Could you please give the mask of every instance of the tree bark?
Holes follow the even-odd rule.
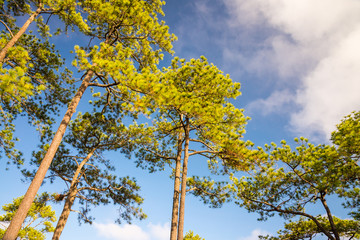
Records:
[[[71,210],[71,208],[75,200],[78,191],[77,189],[77,185],[79,180],[79,176],[80,172],[83,167],[93,155],[96,149],[94,148],[86,157],[80,164],[77,168],[76,172],[74,174],[69,191],[69,193],[67,197],[60,217],[56,227],[53,235],[52,240],[58,240],[64,228]]]
[[[187,167],[189,155],[189,151],[190,129],[189,118],[186,118],[185,129],[185,136],[184,153],[184,157],[182,173],[181,193],[180,202],[179,218],[178,225],[178,233],[177,240],[183,240],[184,221],[185,207],[186,188],[187,176]]]
[[[2,240],[15,240],[21,227],[21,226],[25,219],[33,201],[41,185],[53,159],[62,140],[63,136],[70,121],[72,116],[76,110],[78,104],[86,89],[87,88],[94,73],[92,70],[88,70],[76,94],[72,100],[64,116],[47,152],[40,165],[33,180],[28,189],[20,205],[4,235]]]
[[[53,235],[52,240],[56,239],[58,240],[64,228],[67,221],[69,215],[71,211],[71,208],[74,202],[78,191],[77,189],[77,185],[75,182],[75,184],[71,186],[69,190],[69,194],[66,199],[61,215],[57,224]]]
[[[175,169],[174,188],[173,201],[172,214],[171,229],[170,236],[170,240],[176,240],[177,238],[178,223],[179,203],[180,183],[181,165],[182,145],[182,133],[179,133],[178,137],[177,148],[178,146],[177,152],[176,165]]]
[[[41,13],[42,9],[41,4],[40,6],[30,17],[23,25],[20,29],[5,46],[0,52],[0,63],[2,64],[9,49],[15,45],[15,44],[19,39],[25,32],[29,26],[40,13]]]
[[[327,214],[331,228],[332,231],[336,240],[340,240],[340,237],[338,233],[337,229],[333,220],[333,218],[330,210],[325,199],[325,194],[324,196],[321,192],[320,194],[320,199],[327,213]]]

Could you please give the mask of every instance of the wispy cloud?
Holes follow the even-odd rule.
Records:
[[[167,223],[162,225],[160,224],[154,224],[150,223],[148,226],[150,237],[151,235],[151,239],[156,240],[165,240],[169,239],[170,233],[170,225]]]
[[[360,44],[360,1],[356,0],[253,0],[249,1],[237,0],[201,0],[194,2],[187,2],[189,11],[188,16],[183,16],[175,28],[178,32],[181,39],[176,51],[186,57],[196,57],[203,54],[221,68],[225,73],[230,73],[235,81],[245,82],[247,77],[252,79],[248,85],[257,90],[246,88],[252,93],[247,101],[255,101],[251,105],[252,114],[283,114],[287,110],[288,127],[297,135],[325,140],[335,128],[335,124],[352,111],[360,109]],[[263,98],[264,93],[269,97]]]
[[[149,223],[147,227],[144,229],[137,225],[133,225],[127,224],[121,225],[110,223],[96,223],[95,221],[94,226],[97,231],[99,235],[103,238],[114,240],[165,240],[169,238],[170,233],[170,229],[169,224],[155,224]]]
[[[311,132],[320,131],[326,133],[327,137],[342,117],[355,110],[360,110],[360,48],[359,44],[360,40],[360,23],[359,27],[340,42],[333,50],[329,56],[319,61],[318,66],[303,79],[304,84],[304,88],[299,90],[297,94],[297,103],[303,106],[302,110],[292,114],[291,123],[298,128],[298,131],[302,132],[313,131]]]
[[[245,237],[241,237],[237,239],[240,240],[257,240],[259,239],[258,236],[261,235],[263,236],[271,234],[268,232],[260,229],[256,229],[251,232],[251,235]]]
[[[150,240],[150,238],[146,232],[142,230],[139,226],[135,225],[126,224],[124,225],[119,225],[111,223],[106,224],[98,223],[94,223],[94,227],[98,230],[98,234],[102,237],[109,239],[120,240]]]
[[[224,1],[231,15],[229,23],[232,29],[248,33],[243,35],[252,40],[251,45],[257,45],[244,59],[244,53],[233,51],[227,51],[240,58],[239,59],[249,72],[275,72],[278,76],[273,85],[282,85],[289,88],[292,92],[296,92],[294,103],[299,107],[290,112],[291,125],[295,132],[309,136],[317,134],[328,136],[342,116],[360,108],[360,44],[360,2],[356,0],[320,0],[316,1],[306,0],[301,1],[293,0],[256,0],[250,1],[228,0]],[[274,101],[267,102],[258,99],[253,105],[263,103],[272,106],[271,110],[276,110],[273,105]],[[273,100],[278,93],[274,92],[268,100]],[[259,31],[263,32],[260,38]],[[277,103],[282,103],[280,99]]]
[[[275,112],[279,113],[280,112],[286,113],[284,112],[288,112],[295,100],[294,95],[288,90],[286,89],[282,91],[274,91],[268,98],[264,99],[259,99],[252,102],[246,106],[246,110],[251,116],[251,113],[256,112],[257,112],[263,115],[267,115]]]

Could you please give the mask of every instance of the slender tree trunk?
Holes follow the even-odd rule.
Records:
[[[322,193],[320,199],[327,213],[327,214],[332,231],[336,240],[340,240],[340,239],[337,229],[333,220],[333,218],[330,210],[325,199],[325,197]]]
[[[52,141],[50,146],[37,171],[35,176],[26,193],[20,205],[4,235],[2,240],[15,240],[21,227],[21,226],[25,219],[33,201],[43,181],[47,171],[54,157],[61,142],[66,129],[77,106],[86,89],[87,88],[94,73],[92,70],[88,70],[76,94],[72,100],[68,108]]]
[[[74,174],[69,191],[69,193],[67,197],[60,217],[56,227],[53,235],[52,240],[58,240],[64,228],[71,210],[71,208],[75,200],[78,191],[77,188],[77,184],[79,180],[79,175],[83,167],[93,155],[96,149],[94,148],[86,157],[80,164],[77,168],[76,172]]]
[[[71,208],[74,202],[78,191],[77,189],[77,185],[75,182],[75,184],[71,186],[69,190],[69,194],[66,199],[61,215],[57,224],[53,235],[52,240],[56,239],[57,240],[59,239],[62,232],[64,228],[67,221],[69,215],[71,211]]]
[[[19,39],[25,32],[29,26],[40,13],[42,10],[41,4],[40,6],[30,17],[24,24],[20,29],[14,36],[5,46],[0,52],[0,63],[2,64],[9,49],[15,45],[15,44]]]
[[[178,137],[177,148],[178,146],[177,152],[176,165],[175,169],[174,190],[173,199],[172,218],[171,225],[170,240],[176,240],[177,238],[177,232],[179,207],[179,203],[180,183],[181,165],[182,145],[182,133],[179,133]]]
[[[185,207],[186,188],[187,176],[187,167],[189,155],[189,143],[190,135],[189,137],[190,129],[189,118],[186,118],[185,133],[184,155],[183,167],[182,174],[181,193],[180,202],[179,219],[178,224],[178,233],[177,240],[183,240],[184,221]]]

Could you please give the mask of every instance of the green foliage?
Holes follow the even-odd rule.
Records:
[[[245,199],[243,205],[251,210],[261,210],[262,219],[266,219],[266,216],[272,215],[272,210],[282,207],[287,211],[302,212],[304,209],[304,203],[314,202],[322,196],[329,194],[334,193],[341,183],[338,179],[341,173],[334,174],[344,165],[338,161],[339,157],[334,147],[323,145],[315,146],[304,140],[296,148],[295,152],[283,140],[281,148],[273,144],[273,147],[267,146],[269,152],[269,158],[255,169],[250,177],[244,177],[240,179],[233,178],[235,187],[239,197]],[[258,204],[259,201],[264,204]],[[288,213],[279,213],[285,215]]]
[[[284,225],[284,229],[279,231],[278,232],[278,236],[274,237],[270,236],[261,236],[260,239],[276,240],[285,239],[312,239],[316,237],[324,237],[324,234],[320,232],[318,226],[311,220],[302,217],[297,221],[290,221]],[[360,230],[360,222],[352,220],[343,220],[333,216],[335,226],[339,233],[341,239],[360,239],[359,228]],[[320,216],[316,216],[317,221],[329,232],[333,231],[332,230],[327,217]]]
[[[75,46],[75,59],[72,64],[80,71],[86,72],[90,69],[95,73],[96,77],[92,79],[89,86],[99,89],[93,94],[93,98],[90,102],[94,107],[94,111],[115,115],[119,113],[132,114],[135,118],[138,111],[149,113],[149,108],[141,105],[142,94],[151,86],[151,82],[157,80],[157,64],[162,58],[161,52],[166,51],[171,52],[172,44],[176,37],[168,33],[168,28],[164,22],[159,22],[157,15],[163,13],[161,9],[163,2],[159,1],[114,1],[82,1],[81,8],[86,14],[86,18],[90,31],[84,34],[89,37],[96,38],[99,44],[89,47]]]
[[[186,233],[183,239],[184,240],[205,240],[205,239],[200,237],[200,236],[196,234],[195,237],[193,231],[190,230],[190,231]]]
[[[4,1],[0,1],[0,19],[11,29],[15,26],[19,16],[28,16],[34,13],[38,9],[40,9],[40,13],[45,13],[49,14],[44,22],[42,15],[38,16],[35,20],[38,30],[39,34],[43,37],[51,37],[52,35],[50,32],[50,27],[48,23],[51,17],[55,15],[64,22],[65,28],[64,30],[67,30],[69,26],[73,31],[76,26],[81,32],[88,32],[89,28],[85,20],[81,15],[80,12],[82,1],[70,0],[66,1],[58,0],[46,0],[41,2],[33,0],[10,1],[6,1],[2,0]]]
[[[283,140],[280,147],[273,144],[265,146],[265,150],[260,149],[262,159],[248,175],[240,178],[231,175],[235,203],[244,207],[251,212],[258,212],[260,216],[259,220],[265,220],[277,213],[286,219],[291,219],[297,216],[301,216],[301,218],[293,222],[286,223],[284,230],[279,230],[279,237],[267,237],[267,239],[298,239],[311,238],[317,234],[322,234],[331,239],[338,239],[342,236],[347,237],[359,238],[359,211],[349,212],[355,219],[344,220],[334,217],[327,203],[327,197],[336,195],[347,199],[346,206],[352,210],[359,207],[359,176],[358,154],[359,118],[358,112],[348,116],[338,125],[338,129],[332,135],[332,140],[335,146],[323,145],[313,145],[303,138],[295,139],[297,145],[295,151]],[[323,209],[324,215],[315,216],[306,211],[306,206],[318,203],[318,210]]]
[[[157,131],[155,127],[144,124],[134,124],[128,127],[130,131],[132,131],[135,137],[131,141],[131,148],[127,148],[126,152],[128,157],[131,158],[134,154],[136,166],[147,170],[151,173],[155,172],[159,170],[164,170],[167,164],[171,165],[173,160],[176,158],[176,153],[172,147],[174,144],[174,136],[166,137],[164,132],[158,130]]]
[[[162,82],[165,89],[160,89],[157,93],[159,104],[165,108],[172,108],[190,120],[191,130],[195,132],[197,142],[203,145],[209,151],[202,153],[215,163],[214,157],[221,159],[224,166],[230,166],[242,168],[246,164],[242,155],[248,154],[247,143],[242,140],[242,137],[245,132],[245,126],[248,119],[244,115],[242,109],[238,109],[229,102],[229,98],[235,98],[240,95],[240,84],[232,82],[229,76],[224,74],[215,66],[208,63],[205,57],[198,59],[193,59],[188,62],[175,58],[172,63],[171,67],[165,70],[164,80]]]
[[[336,146],[339,153],[342,157],[344,162],[346,162],[346,169],[343,176],[343,187],[337,191],[338,194],[346,199],[345,208],[356,209],[349,214],[360,222],[360,176],[360,168],[359,164],[360,156],[360,111],[354,112],[350,115],[346,116],[337,126],[337,130],[332,133],[331,140]]]
[[[235,169],[247,169],[251,166],[250,157],[255,153],[247,148],[252,143],[243,141],[244,128],[247,120],[242,110],[236,108],[229,102],[228,98],[235,98],[240,95],[240,84],[232,82],[228,75],[224,75],[215,65],[209,64],[204,56],[199,59],[193,59],[187,62],[183,59],[175,58],[170,67],[163,69],[162,73],[158,73],[160,81],[155,78],[148,84],[152,88],[142,89],[147,94],[137,103],[143,106],[149,106],[157,111],[152,126],[144,125],[138,125],[139,136],[135,144],[135,154],[138,166],[148,169],[152,172],[158,169],[163,169],[166,164],[173,166],[179,152],[178,137],[181,136],[182,140],[180,152],[185,149],[184,144],[186,140],[186,124],[189,124],[190,133],[188,137],[190,142],[189,155],[191,157],[196,155],[205,157],[208,161],[209,168],[214,172],[218,172],[220,163],[223,167],[220,172],[225,172]],[[213,207],[219,207],[229,199],[229,190],[224,187],[225,183],[212,181],[208,178],[190,177],[187,182],[190,193],[201,197],[205,203],[211,203]]]
[[[194,176],[187,179],[188,191],[195,196],[200,197],[205,204],[210,204],[211,207],[215,208],[220,207],[226,202],[230,202],[230,192],[229,187],[225,181],[216,181],[212,180],[208,177],[201,178]]]
[[[69,26],[73,30],[78,30],[86,40],[81,42],[84,46],[74,46],[75,58],[73,64],[83,75],[84,80],[77,95],[73,98],[66,116],[71,116],[88,85],[101,88],[99,93],[94,94],[93,106],[96,113],[90,116],[84,115],[74,122],[72,126],[72,133],[65,137],[65,142],[60,148],[51,167],[53,172],[59,175],[66,182],[70,182],[77,192],[81,204],[87,205],[88,201],[95,205],[113,203],[122,205],[124,212],[120,217],[128,221],[133,216],[141,218],[145,216],[137,206],[143,199],[136,193],[139,189],[134,180],[127,177],[119,179],[108,172],[114,168],[103,158],[102,153],[108,150],[117,150],[124,145],[128,144],[126,134],[121,134],[126,130],[113,116],[119,115],[116,111],[120,110],[120,114],[138,111],[133,106],[141,97],[140,89],[147,86],[147,79],[154,78],[157,71],[157,65],[162,58],[162,51],[171,52],[172,44],[176,37],[168,33],[168,28],[163,21],[159,21],[158,16],[163,14],[161,7],[165,3],[159,0],[135,1],[102,0],[62,1],[46,1],[38,2],[25,0],[21,3],[25,9],[19,9],[19,15],[33,13],[31,6],[43,13],[54,13],[65,22],[65,31]],[[35,19],[40,36],[46,41],[51,38],[49,19],[44,20],[41,14]],[[36,154],[33,163],[38,165],[49,147],[46,143],[42,142],[42,151]],[[42,129],[42,140],[46,139],[53,134],[48,128]],[[30,95],[24,90],[26,99],[35,98],[37,94]],[[50,151],[55,153],[60,139]],[[15,9],[7,9],[10,15],[14,15]],[[61,127],[66,127],[69,120],[63,121]],[[80,213],[86,218],[87,208]],[[69,148],[76,148],[76,153],[72,154]],[[25,175],[31,177],[32,173],[28,171]],[[28,86],[33,92],[36,87]],[[51,162],[53,157],[49,157],[46,161]],[[2,68],[11,69],[11,65]],[[136,85],[142,81],[143,85]],[[21,212],[26,211],[24,206]],[[4,10],[9,6],[5,4]],[[28,73],[24,67],[23,72]],[[105,165],[100,167],[97,163]],[[80,171],[79,178],[77,172]],[[66,103],[70,102],[68,98]]]
[[[69,95],[72,94],[72,88],[68,83],[73,83],[66,68],[62,71],[59,70],[63,65],[63,61],[53,45],[46,39],[40,39],[34,35],[30,34],[23,34],[14,47],[10,48],[3,63],[0,66],[0,117],[5,120],[0,123],[0,148],[10,160],[18,164],[22,164],[21,156],[18,151],[14,149],[14,145],[17,140],[13,135],[15,128],[13,122],[18,116],[23,115],[27,116],[29,123],[36,126],[39,131],[49,127],[53,121],[52,116],[58,114],[59,107],[63,104],[69,101]],[[0,34],[0,48],[2,49],[8,41],[13,37],[10,34],[3,30]],[[18,28],[14,26],[13,30]]]
[[[10,48],[0,70],[3,80],[0,85],[1,99],[0,114],[6,121],[1,126],[0,133],[3,140],[0,143],[7,156],[13,158],[15,162],[20,162],[20,155],[14,148],[15,139],[13,135],[14,127],[12,123],[18,113],[25,113],[30,116],[30,120],[41,130],[48,128],[52,121],[47,113],[53,109],[52,113],[58,113],[57,106],[62,103],[70,103],[69,97],[72,92],[70,87],[65,84],[73,82],[69,80],[69,72],[66,68],[64,73],[55,73],[62,66],[62,60],[47,40],[51,37],[49,17],[56,15],[64,21],[65,31],[69,28],[82,32],[90,41],[96,38],[100,46],[75,47],[76,57],[75,65],[81,71],[94,70],[97,76],[92,85],[106,88],[107,94],[95,101],[96,106],[108,107],[113,99],[121,99],[129,103],[135,101],[139,96],[128,87],[133,85],[132,80],[147,79],[147,71],[139,72],[146,67],[156,71],[156,65],[162,57],[161,51],[171,51],[171,43],[176,37],[168,33],[168,28],[165,23],[159,21],[157,15],[163,13],[161,8],[164,3],[160,1],[94,1],[90,0],[76,1],[33,1],[25,0],[15,4],[13,1],[2,1],[1,18],[11,31],[4,30],[1,36],[0,49],[12,38],[12,32],[18,31],[16,24],[16,16],[21,16],[33,13],[32,7],[41,8],[42,12],[50,13],[48,19],[44,20],[41,15],[36,18],[39,32],[42,37],[41,41],[32,35],[23,34],[14,47]],[[142,85],[146,87],[146,82]]]
[[[62,73],[56,71],[61,67],[63,63],[60,57],[49,42],[42,42],[37,38],[32,35],[25,35],[18,41],[16,48],[10,49],[5,63],[0,68],[1,79],[0,84],[0,116],[5,120],[0,123],[0,136],[1,134],[0,146],[4,151],[6,156],[15,163],[21,163],[20,156],[14,148],[14,143],[17,139],[13,135],[15,128],[13,122],[19,115],[23,115],[27,116],[29,123],[36,126],[39,131],[49,127],[53,121],[52,116],[58,114],[58,108],[68,101],[69,96],[72,92],[72,88],[66,83],[71,83],[67,70]]]
[[[49,43],[49,39],[45,36],[52,34],[45,33],[43,29],[48,29],[49,25],[42,23],[42,17],[38,17],[36,20],[39,26],[39,33],[44,32],[39,39],[30,30],[28,34],[21,35],[14,46],[9,49],[0,69],[3,80],[0,87],[2,103],[11,108],[13,114],[24,111],[28,113],[32,110],[32,115],[42,107],[53,109],[60,103],[65,101],[65,98],[69,93],[63,85],[68,82],[67,70],[63,73],[58,72],[63,63],[63,61],[53,45]],[[0,45],[1,50],[13,38],[13,34],[20,29],[16,24],[17,17],[33,13],[32,7],[40,8],[44,12],[61,16],[62,15],[66,16],[67,22],[74,24],[73,17],[68,15],[68,11],[76,1],[38,1],[25,0],[21,1],[1,1],[1,19],[6,26],[6,30],[2,30]],[[40,95],[46,88],[48,93]],[[28,107],[30,98],[33,98],[30,102],[31,107]],[[41,107],[36,106],[35,103],[41,104]],[[52,102],[47,102],[52,98]],[[31,108],[37,107],[35,110]],[[66,99],[66,102],[70,100]]]
[[[346,116],[341,122],[341,123],[337,125],[337,130],[332,133],[331,139],[334,144],[338,147],[338,151],[340,152],[342,156],[350,157],[356,161],[358,161],[360,157],[360,138],[359,134],[360,130],[360,111],[354,112],[350,115]]]
[[[57,152],[50,168],[51,175],[48,177],[52,183],[57,179],[63,179],[70,187],[74,178],[74,174],[79,170],[80,176],[76,176],[75,186],[76,196],[81,206],[78,217],[80,221],[92,223],[93,218],[89,214],[91,206],[104,205],[112,203],[120,207],[118,222],[122,220],[130,222],[133,217],[142,219],[147,217],[138,206],[143,202],[143,198],[137,193],[140,189],[135,180],[129,177],[118,177],[110,173],[115,170],[114,166],[116,162],[111,161],[103,156],[103,152],[112,150],[115,151],[125,149],[132,149],[129,145],[133,139],[133,134],[132,130],[124,126],[120,118],[112,118],[99,113],[89,114],[91,113],[79,114],[69,127],[69,133],[65,136],[64,141]],[[41,151],[34,153],[32,164],[39,165],[48,147],[44,138],[44,143]],[[70,194],[71,189],[69,188],[60,193],[57,198],[60,201]],[[27,177],[33,177],[35,173],[23,169],[23,174]],[[90,156],[89,160],[86,156]]]
[[[154,153],[154,159],[161,157],[174,159],[177,151],[177,137],[180,132],[184,132],[184,125],[185,119],[189,118],[190,132],[195,133],[191,137],[192,144],[205,147],[205,151],[192,150],[191,155],[200,154],[212,160],[211,163],[217,164],[216,158],[220,158],[225,166],[244,167],[247,163],[241,160],[246,155],[251,153],[245,147],[251,143],[243,142],[242,136],[245,131],[244,128],[248,118],[245,117],[242,110],[236,108],[227,100],[230,98],[236,98],[240,93],[240,84],[232,82],[228,75],[224,75],[216,66],[208,63],[204,56],[199,59],[193,59],[186,63],[184,59],[175,58],[170,67],[163,70],[163,73],[159,73],[160,83],[155,77],[150,84],[151,88],[146,90],[146,96],[140,100],[140,105],[147,106],[157,110],[157,115],[154,120],[150,131],[154,134],[154,138],[157,142],[151,147],[150,141],[145,148],[149,150],[148,152]],[[171,147],[172,150],[166,149],[166,146]],[[159,149],[160,145],[164,148]]]
[[[129,92],[128,86],[143,87],[134,85],[131,82],[147,79],[145,68],[149,68],[155,71],[157,62],[162,58],[161,51],[171,51],[172,46],[171,42],[175,40],[175,36],[168,34],[168,28],[164,22],[158,22],[157,14],[163,14],[161,7],[164,4],[160,1],[93,1],[88,1],[82,1],[81,8],[84,12],[90,31],[85,33],[87,36],[97,38],[101,44],[90,47],[75,46],[76,60],[72,63],[81,71],[91,68],[98,76],[94,81],[93,85],[105,87],[110,91],[112,97],[122,95],[127,96],[135,93]],[[142,74],[138,74],[142,70]]]
[[[55,213],[52,209],[47,203],[49,196],[46,192],[41,195],[36,197],[34,202],[32,204],[25,221],[20,231],[18,236],[20,239],[39,240],[45,240],[45,234],[54,231],[54,228],[52,223],[56,221]],[[2,209],[6,213],[0,217],[0,221],[8,222],[12,220],[13,216],[18,208],[23,197],[20,197],[13,200],[13,203],[7,204],[2,207]],[[0,228],[0,239],[4,234],[5,230]]]

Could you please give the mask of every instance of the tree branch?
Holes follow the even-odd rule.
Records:
[[[108,84],[91,83],[89,83],[89,86],[94,86],[98,87],[107,88],[118,85],[121,83],[115,82],[114,83]]]
[[[340,238],[334,222],[331,212],[327,204],[325,197],[325,193],[320,192],[320,199],[327,213],[327,214],[331,228],[335,236],[336,240],[340,240]]]
[[[201,143],[202,144],[207,147],[207,148],[212,150],[212,151],[216,152],[213,147],[212,147],[208,144],[205,142],[201,140],[195,139],[190,139],[190,141],[195,142]]]
[[[14,37],[14,36],[12,32],[5,22],[1,20],[0,21],[5,27],[6,27],[10,34],[13,39]]]
[[[175,157],[171,157],[165,156],[155,152],[155,151],[149,149],[145,147],[144,148],[145,150],[150,152],[156,156],[160,158],[173,160],[177,160],[176,159]]]
[[[279,208],[279,207],[265,201],[261,201],[249,198],[246,198],[248,197],[242,195],[242,197],[249,201],[264,205],[268,206],[272,209],[268,209],[260,208],[260,209],[267,212],[276,212],[288,214],[298,215],[306,217],[312,220],[318,227],[329,239],[334,240],[334,238],[322,225],[315,217],[311,215],[304,212],[295,211],[291,210],[286,210]]]
[[[203,153],[211,153],[215,154],[220,152],[216,152],[211,150],[204,150],[200,151],[190,150],[194,152],[190,153],[189,152],[189,156],[196,155],[196,154],[200,154],[204,156]]]
[[[86,217],[87,216],[80,211],[71,209],[70,210],[70,211],[75,212],[81,215],[85,220],[85,222],[87,222],[91,224],[92,224],[92,221]]]
[[[77,188],[80,190],[78,191],[87,190],[101,192],[103,192],[109,190],[109,189],[111,186],[109,185],[108,187],[104,188],[98,188],[89,186],[85,187]]]

